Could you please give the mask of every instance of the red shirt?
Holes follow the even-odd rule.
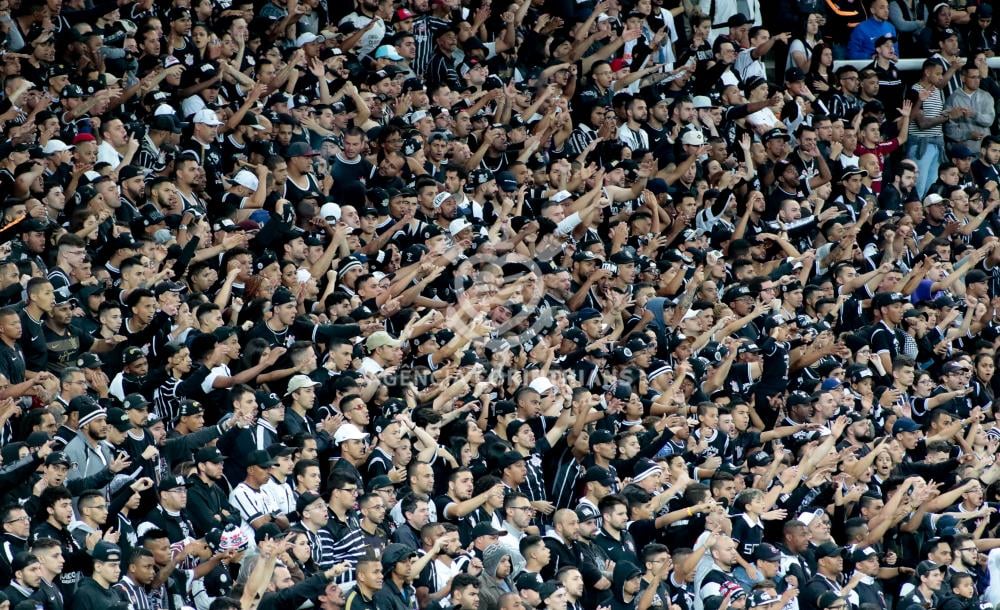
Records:
[[[894,138],[892,140],[880,143],[874,148],[869,148],[859,143],[854,152],[858,157],[864,154],[871,154],[875,156],[878,164],[880,177],[872,180],[872,190],[879,195],[881,188],[881,174],[884,170],[885,161],[885,157],[900,147],[898,139]]]

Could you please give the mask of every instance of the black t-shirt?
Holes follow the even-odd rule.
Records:
[[[353,162],[344,160],[342,156],[338,154],[333,163],[330,172],[333,179],[333,186],[331,194],[342,198],[348,191],[349,185],[358,182],[365,183],[371,174],[373,168],[372,164],[362,157]]]
[[[737,550],[741,556],[747,561],[752,563],[754,561],[753,554],[757,546],[763,542],[764,529],[761,523],[752,523],[748,515],[744,513],[732,517],[732,532],[731,536],[737,543]]]
[[[45,325],[43,331],[48,353],[48,371],[58,374],[66,367],[74,365],[81,352],[89,352],[95,340],[72,326],[68,327],[63,335],[57,333]]]
[[[254,326],[248,334],[247,339],[262,338],[266,340],[271,347],[287,346],[292,338],[290,334],[290,327],[286,327],[283,331],[275,331],[268,326],[266,322],[262,321]]]
[[[475,524],[472,516],[474,513],[463,517],[457,518],[447,516],[445,509],[449,505],[457,503],[449,496],[443,495],[434,499],[434,502],[439,521],[446,521],[454,524],[458,526],[460,539],[464,541],[470,539],[471,531]]]
[[[23,353],[18,343],[11,347],[7,346],[6,343],[0,342],[0,371],[8,380],[13,385],[23,382],[25,378],[26,367]]]
[[[48,351],[42,322],[35,320],[23,309],[20,314],[22,329],[22,335],[19,341],[27,369],[34,371],[47,371],[48,359]]]

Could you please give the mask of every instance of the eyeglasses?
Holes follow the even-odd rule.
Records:
[[[5,524],[8,524],[20,522],[26,522],[30,521],[30,519],[26,514],[25,516],[17,517],[4,521]]]
[[[351,488],[338,488],[337,491],[345,491],[350,493],[354,495],[358,494],[359,490],[356,486]]]

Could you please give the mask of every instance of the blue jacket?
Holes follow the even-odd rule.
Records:
[[[847,59],[862,60],[872,59],[875,51],[874,43],[877,38],[883,35],[890,34],[898,40],[896,29],[889,21],[880,21],[871,16],[856,26],[851,34],[847,50]],[[894,46],[898,56],[898,43]]]

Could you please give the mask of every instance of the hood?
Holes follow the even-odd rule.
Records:
[[[483,568],[486,575],[496,578],[496,570],[504,556],[511,557],[511,553],[507,547],[499,543],[494,543],[486,548],[483,552]]]
[[[642,570],[638,566],[630,562],[624,561],[616,564],[613,572],[612,587],[613,596],[620,601],[625,602],[623,589],[625,582],[634,577],[642,574]]]

